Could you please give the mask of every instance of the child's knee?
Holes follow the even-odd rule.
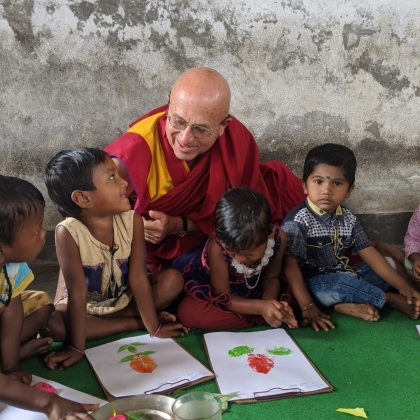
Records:
[[[160,273],[161,277],[162,275],[161,281],[162,285],[165,289],[167,288],[178,294],[183,290],[184,284],[184,280],[182,274],[178,271],[174,269],[170,268]]]

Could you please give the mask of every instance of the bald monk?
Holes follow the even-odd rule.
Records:
[[[117,166],[119,174],[129,182],[135,211],[143,216],[145,236],[147,247],[147,260],[150,267],[157,271],[170,265],[173,259],[202,244],[213,231],[213,218],[217,200],[231,187],[249,187],[262,193],[269,202],[275,224],[280,224],[286,212],[305,199],[301,182],[281,161],[260,163],[257,145],[252,135],[245,126],[230,114],[230,89],[226,80],[216,71],[209,68],[201,67],[189,69],[178,78],[171,90],[168,104],[153,110],[132,123],[127,131],[104,149],[112,156]]]

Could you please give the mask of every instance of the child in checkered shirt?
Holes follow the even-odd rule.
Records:
[[[313,148],[308,154],[305,160],[303,174],[304,189],[307,196],[306,202],[292,210],[285,218],[282,227],[288,237],[285,262],[285,273],[302,312],[303,325],[311,325],[315,331],[326,330],[335,327],[330,318],[319,306],[332,307],[338,312],[369,321],[376,321],[380,319],[379,310],[387,303],[414,319],[420,317],[420,293],[392,268],[388,262],[372,245],[355,215],[341,205],[353,190],[357,163],[353,152],[345,146],[329,143]],[[363,262],[356,265],[351,264],[348,257],[351,251],[357,252]]]

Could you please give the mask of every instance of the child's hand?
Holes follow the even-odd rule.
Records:
[[[80,404],[51,394],[51,403],[47,413],[49,420],[61,420],[90,419],[94,418],[86,412],[89,411],[94,411],[98,408],[98,404]]]
[[[166,311],[160,311],[158,315],[159,315],[159,319],[164,323],[171,322],[176,322],[176,316]]]
[[[317,332],[319,332],[321,327],[325,332],[336,327],[329,318],[330,316],[322,312],[316,305],[312,305],[311,307],[305,310],[302,314],[303,318],[302,325],[304,326],[311,325],[313,329]]]
[[[51,352],[45,357],[44,361],[48,367],[53,370],[61,370],[66,368],[78,362],[83,356],[83,354],[70,349],[58,352]]]
[[[30,385],[32,380],[32,374],[29,372],[24,371],[20,370],[17,370],[7,374],[8,377],[15,380],[27,385]]]
[[[411,317],[414,319],[418,319],[420,315],[420,293],[416,290],[409,286],[402,288],[399,291],[401,295],[405,296],[406,299],[408,304],[413,306],[413,312]]]
[[[160,338],[164,338],[181,337],[189,333],[189,329],[182,324],[178,322],[167,322],[169,323],[162,324],[158,332],[155,336]]]
[[[297,322],[294,315],[292,310],[289,305],[285,302],[280,302],[274,299],[268,299],[266,300],[262,300],[262,308],[261,315],[269,326],[276,328],[280,327],[283,322],[287,324],[291,328],[297,328]]]
[[[416,281],[420,281],[420,258],[418,258],[412,265],[412,272],[413,276]]]

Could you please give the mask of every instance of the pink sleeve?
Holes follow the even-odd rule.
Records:
[[[414,212],[410,220],[406,234],[404,240],[405,249],[405,253],[407,258],[413,253],[420,253],[420,204]]]

